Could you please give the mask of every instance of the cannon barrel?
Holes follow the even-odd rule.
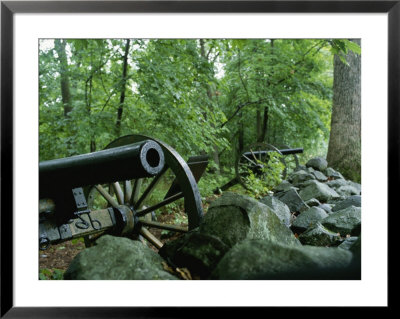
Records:
[[[294,148],[292,149],[282,149],[278,150],[283,154],[281,155],[285,155],[296,154],[303,153],[303,148]]]
[[[46,196],[56,193],[58,188],[66,189],[110,182],[156,176],[164,167],[164,154],[159,144],[151,140],[145,140],[145,141],[123,146],[75,156],[41,162],[39,165],[39,193],[40,197]]]
[[[279,152],[283,155],[287,155],[294,154],[303,153],[303,148],[296,148],[290,149],[280,149]],[[252,155],[253,154],[256,156],[262,154],[260,155],[264,155],[269,152],[274,152],[274,150],[264,150],[260,151],[246,152],[241,155],[243,155],[248,157]]]

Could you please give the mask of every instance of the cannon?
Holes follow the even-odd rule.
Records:
[[[76,238],[84,237],[86,246],[90,246],[98,237],[106,233],[138,239],[151,244],[158,250],[164,244],[148,229],[152,228],[177,232],[186,232],[197,227],[203,216],[201,199],[197,184],[208,164],[208,156],[193,156],[186,162],[172,147],[161,141],[142,135],[127,135],[112,142],[103,150],[91,153],[43,162],[39,163],[39,248],[43,250],[53,243],[58,243]],[[186,222],[177,224],[157,221],[155,211],[179,200],[183,201]]]
[[[220,191],[224,191],[235,185],[239,184],[247,190],[246,178],[249,174],[248,171],[251,170],[254,174],[260,178],[265,177],[263,169],[268,162],[271,153],[274,152],[281,155],[280,160],[284,166],[282,173],[282,178],[285,179],[289,172],[298,168],[299,164],[297,154],[303,153],[303,148],[291,148],[286,145],[282,145],[279,149],[271,144],[263,143],[255,143],[245,148],[245,150],[240,153],[235,162],[235,177],[225,184],[213,191],[217,195]]]

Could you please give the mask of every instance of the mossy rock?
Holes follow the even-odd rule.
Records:
[[[167,280],[174,280],[178,278],[164,270],[162,263],[163,261],[162,257],[139,241],[133,240],[126,238],[104,235],[97,240],[95,246],[87,248],[78,254],[73,260],[64,275],[64,279],[75,280],[158,280],[162,279]]]
[[[237,243],[247,238],[256,239],[266,239],[293,245],[300,245],[300,242],[295,238],[293,233],[286,227],[272,210],[268,206],[261,203],[257,200],[247,196],[229,192],[226,192],[218,199],[212,202],[200,225],[199,230],[202,234],[206,234],[218,237],[229,247],[233,247]]]
[[[323,209],[316,207],[311,207],[311,208],[303,212],[297,216],[292,225],[292,229],[293,228],[300,231],[304,231],[310,227],[310,226],[315,225],[320,221],[325,218],[329,216],[328,215]]]
[[[253,240],[247,239],[233,247],[221,260],[213,272],[210,278],[223,280],[280,279],[334,279],[347,278],[349,275],[346,270],[350,266],[352,259],[352,253],[343,249],[327,247],[299,246],[291,246],[265,240]]]
[[[331,199],[334,198],[339,198],[340,196],[336,191],[332,189],[327,185],[323,183],[317,182],[315,182],[310,184],[306,187],[300,191],[299,196],[305,201],[309,200],[313,198],[317,199],[321,202],[326,202]]]
[[[177,239],[169,242],[168,242],[160,249],[159,253],[167,262],[175,267],[188,268],[192,275],[196,275],[202,278],[207,278],[220,260],[229,249],[230,248],[217,237],[211,235],[203,234],[198,231],[192,231]]]
[[[320,222],[325,226],[325,227],[332,231],[340,233],[343,236],[348,235],[355,236],[359,236],[361,232],[361,207],[350,206],[342,210],[334,212]]]
[[[314,227],[311,227],[301,234],[299,237],[300,242],[304,245],[319,246],[328,247],[332,246],[336,246],[342,243],[343,241],[342,237],[337,233],[331,231],[327,229],[322,225],[318,222]]]

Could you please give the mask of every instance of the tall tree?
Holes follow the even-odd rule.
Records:
[[[339,170],[345,177],[355,181],[361,182],[361,56],[349,50],[345,57],[345,62],[336,54],[334,58],[334,71],[333,100],[331,122],[331,127],[327,158],[329,165],[334,168]],[[353,40],[356,44],[360,45],[360,40]]]
[[[213,85],[215,81],[213,64],[218,54],[211,58],[210,55],[214,48],[212,44],[207,53],[206,50],[206,41],[203,39],[199,39],[200,50],[200,54],[202,61],[201,68],[205,75],[207,82],[203,83],[206,87],[207,95],[209,102],[208,104],[210,108],[213,108],[213,101],[217,96],[217,91],[215,85]],[[219,158],[219,151],[217,146],[214,142],[212,145],[213,150],[211,151],[213,159],[216,165],[216,173],[220,175],[221,173],[221,166]],[[203,116],[207,122],[207,116],[206,112],[203,112]],[[215,128],[215,124],[211,123],[211,127]]]
[[[61,92],[62,100],[64,108],[64,115],[68,117],[68,113],[72,111],[71,99],[69,79],[68,72],[68,64],[66,52],[66,40],[55,39],[54,44],[55,49],[57,53],[59,61],[59,68],[60,76]]]
[[[117,114],[116,129],[116,135],[120,137],[121,127],[121,123],[125,98],[126,84],[127,80],[128,58],[130,43],[130,39],[127,39],[125,45],[125,49],[123,58],[122,75],[121,91],[119,105]]]

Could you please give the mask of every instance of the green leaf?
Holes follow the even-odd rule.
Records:
[[[349,49],[355,53],[359,55],[361,54],[361,47],[356,43],[348,40],[347,42],[346,40],[346,44]]]

